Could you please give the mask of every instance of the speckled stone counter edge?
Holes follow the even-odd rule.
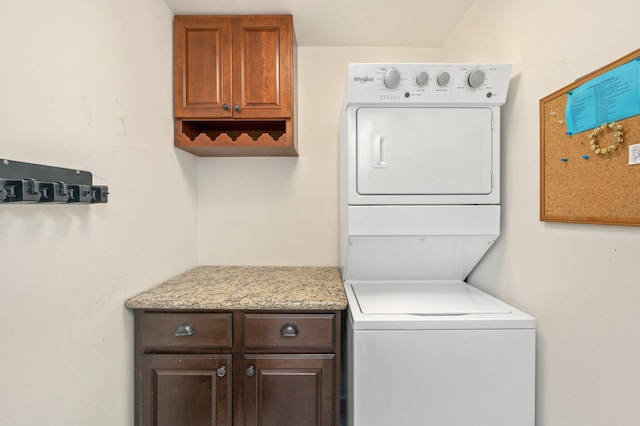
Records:
[[[150,289],[126,300],[125,305],[129,309],[148,310],[342,310],[347,308],[347,302],[339,269],[334,267],[271,267],[241,266],[199,266]]]

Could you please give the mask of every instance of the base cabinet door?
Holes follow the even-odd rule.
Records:
[[[231,355],[220,355],[150,354],[140,356],[140,391],[141,396],[140,425],[149,426],[231,426]]]
[[[335,403],[335,354],[325,354],[304,355],[296,354],[245,354],[244,398],[245,426],[331,426],[335,415],[334,411],[337,407]]]

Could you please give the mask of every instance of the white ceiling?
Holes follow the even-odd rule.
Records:
[[[473,0],[391,0],[382,2],[374,0],[164,0],[174,14],[208,14],[213,15],[236,14],[293,14],[296,39],[299,46],[362,46],[385,47],[417,47],[436,48],[441,47],[446,38],[473,2]]]

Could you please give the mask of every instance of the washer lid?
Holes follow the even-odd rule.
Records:
[[[362,314],[386,314],[435,315],[497,314],[504,313],[512,313],[509,309],[462,282],[456,282],[386,283],[353,283],[352,287]]]

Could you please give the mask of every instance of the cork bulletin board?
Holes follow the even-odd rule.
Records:
[[[540,221],[626,225],[640,226],[640,164],[633,164],[640,162],[640,115],[632,115],[626,118],[609,121],[601,110],[603,106],[597,105],[596,111],[589,111],[599,123],[587,130],[583,130],[574,125],[574,116],[582,112],[578,108],[589,108],[589,102],[576,108],[575,93],[587,87],[590,81],[593,85],[606,79],[622,67],[639,64],[640,48],[540,100]],[[603,101],[605,105],[616,102],[620,95],[611,93],[613,89],[605,87],[605,95],[612,97]],[[632,86],[632,82],[626,82],[627,89]],[[573,109],[567,110],[568,101]],[[574,130],[570,135],[569,128]]]

